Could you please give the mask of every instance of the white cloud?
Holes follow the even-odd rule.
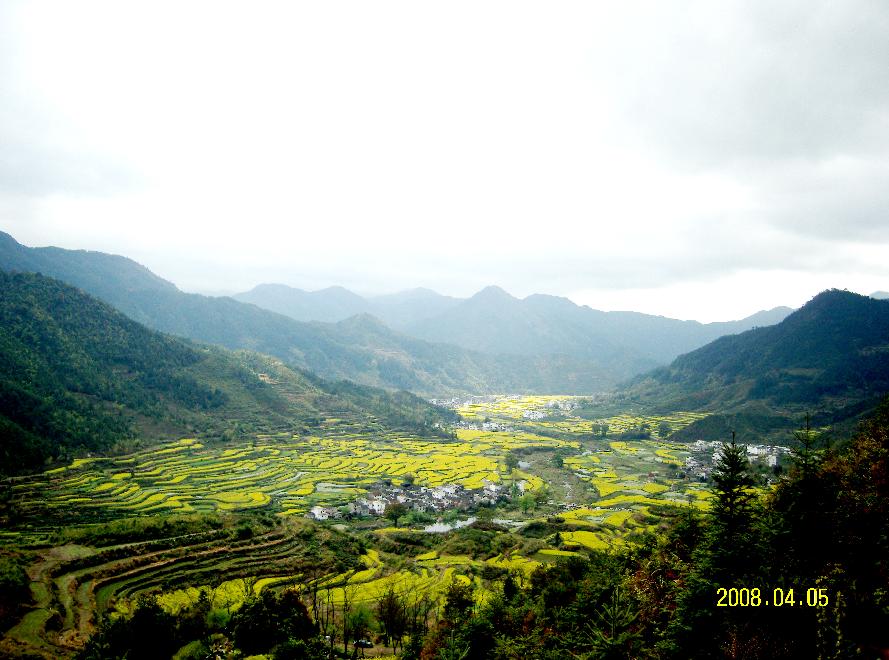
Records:
[[[883,82],[889,12],[882,2],[840,3],[592,3],[458,2],[437,6],[420,3],[168,3],[26,3],[7,5],[0,21],[0,95],[0,226],[24,242],[106,250],[131,255],[187,289],[243,289],[270,279],[313,288],[336,283],[366,291],[425,286],[462,296],[495,282],[520,295],[540,291],[611,303],[631,299],[642,311],[729,318],[775,304],[796,304],[813,294],[812,285],[889,287],[879,254],[889,240],[886,190],[889,92]]]

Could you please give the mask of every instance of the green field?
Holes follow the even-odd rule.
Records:
[[[503,397],[459,409],[468,422],[486,419],[522,427],[507,431],[458,428],[453,439],[432,439],[385,433],[359,434],[338,420],[327,420],[325,433],[309,436],[261,435],[249,442],[220,443],[183,439],[120,457],[78,459],[70,465],[11,483],[11,493],[22,527],[4,532],[1,542],[10,547],[36,542],[53,545],[49,550],[36,549],[32,573],[35,608],[6,637],[31,648],[66,653],[78,649],[103,614],[129,613],[141,595],[155,594],[164,608],[174,613],[195,603],[204,590],[215,607],[234,612],[249,595],[294,585],[336,607],[347,601],[371,604],[391,587],[406,599],[425,599],[435,608],[452,580],[474,585],[476,598],[483,601],[508,571],[527,576],[539,566],[591,550],[616,549],[657,529],[665,505],[706,507],[705,485],[680,477],[687,450],[665,439],[616,440],[622,430],[668,421],[674,431],[697,417],[687,413],[645,419],[626,415],[595,422],[572,416],[568,397]],[[409,473],[418,487],[458,484],[471,491],[492,483],[504,486],[504,498],[492,515],[507,518],[510,526],[471,527],[443,534],[425,534],[421,520],[396,528],[382,518],[338,522],[351,535],[305,520],[304,515],[314,505],[337,507],[353,502],[384,480],[398,486]],[[106,522],[102,530],[137,527],[141,518],[160,528],[152,539],[131,543],[93,537],[89,523]],[[162,521],[222,515],[221,522],[178,537],[164,533]],[[53,535],[46,520],[69,525],[61,535]],[[528,420],[528,410],[545,410],[548,419]],[[509,469],[507,456],[516,456],[523,465]],[[593,432],[607,422],[607,436]]]

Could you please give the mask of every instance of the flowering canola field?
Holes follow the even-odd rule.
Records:
[[[45,472],[41,477],[14,485],[14,495],[29,507],[39,507],[61,512],[89,514],[104,510],[137,513],[232,511],[268,507],[282,514],[303,514],[315,505],[336,506],[348,503],[385,478],[398,484],[408,473],[414,476],[416,485],[431,487],[454,483],[473,490],[509,477],[503,460],[508,451],[527,447],[574,448],[576,443],[522,433],[484,432],[460,429],[455,440],[380,435],[375,437],[345,434],[322,437],[260,436],[252,442],[235,445],[183,439],[121,458],[76,461],[70,466]],[[530,489],[543,485],[539,478],[526,475]]]

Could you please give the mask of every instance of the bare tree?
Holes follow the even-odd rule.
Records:
[[[385,644],[392,647],[396,654],[407,628],[407,606],[403,597],[396,593],[394,587],[390,585],[388,590],[376,604],[377,619],[382,627]]]
[[[352,610],[357,593],[361,585],[354,583],[347,582],[342,587],[343,596],[342,615],[342,625],[344,649],[344,654],[348,656],[348,646],[350,638],[350,614]]]

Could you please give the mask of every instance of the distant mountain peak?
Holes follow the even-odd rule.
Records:
[[[271,291],[291,291],[302,292],[303,290],[281,283],[261,283],[251,288],[250,293],[254,292]]]
[[[434,297],[437,298],[443,297],[442,295],[432,289],[425,287],[417,287],[405,290],[404,290],[392,295],[401,296],[405,299],[417,299]]]
[[[313,292],[316,293],[328,293],[347,294],[351,296],[360,297],[356,294],[348,289],[340,285],[332,285]]]
[[[518,300],[502,288],[496,285],[489,285],[478,292],[471,297],[470,300]]]
[[[580,308],[577,304],[568,298],[563,296],[559,296],[548,294],[542,294],[536,293],[530,295],[523,299],[523,302],[528,303],[532,303],[545,305],[553,307],[568,308]]]
[[[358,299],[363,301],[362,297],[340,285],[334,285],[312,291],[295,287],[282,283],[262,283],[255,286],[250,291],[243,294],[236,294],[242,296],[256,293],[271,292],[284,294],[301,295],[313,295],[318,296],[333,295]]]

